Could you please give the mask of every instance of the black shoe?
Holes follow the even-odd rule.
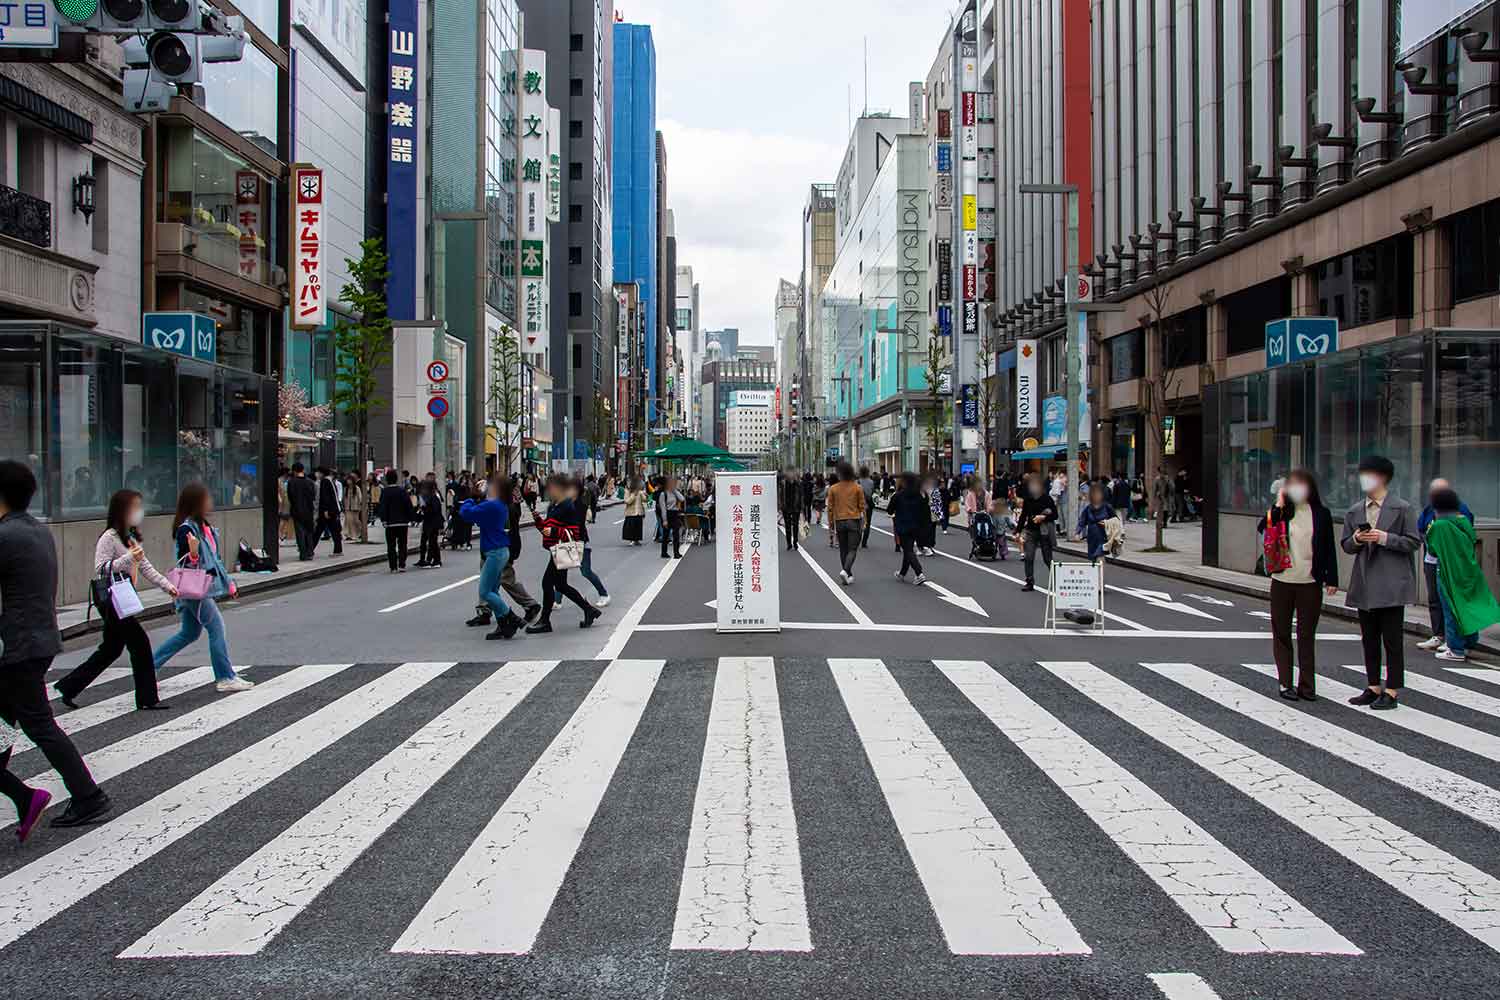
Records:
[[[161,711],[170,710],[172,706],[164,702],[159,701],[152,704],[138,706],[137,711]]]
[[[580,624],[580,628],[589,628],[602,616],[602,612],[591,608],[585,612],[584,617]]]
[[[1318,696],[1313,692],[1299,689],[1297,693],[1300,700],[1311,702],[1315,702],[1319,700]]]
[[[424,561],[419,561],[414,565],[418,568],[426,568],[428,565],[428,563]]]
[[[508,619],[503,619],[494,630],[485,635],[486,640],[495,640],[510,639],[514,636],[516,629],[508,623]]]
[[[1279,693],[1281,698],[1285,700],[1292,701],[1300,700],[1298,692],[1295,689],[1283,687]]]
[[[538,634],[551,633],[553,629],[549,621],[541,620],[527,627],[525,630],[527,634]]]
[[[54,690],[58,693],[61,701],[67,708],[72,709],[79,708],[75,701],[76,695],[72,695],[65,693],[60,682],[53,685]]]
[[[542,616],[542,607],[538,604],[530,607],[525,613],[524,622],[528,626],[535,623]]]
[[[490,625],[492,618],[491,614],[487,612],[481,612],[465,622],[466,626],[473,627],[484,627]]]
[[[500,623],[498,627],[504,632],[504,638],[508,639],[513,638],[516,633],[526,624],[523,618],[510,612]]]
[[[1021,588],[1022,592],[1034,592],[1035,589],[1033,581],[1028,581]]]
[[[112,802],[107,794],[100,789],[95,795],[81,803],[77,801],[71,801],[62,815],[53,819],[49,825],[55,828],[65,828],[81,826],[101,822],[103,817],[112,809]]]
[[[1347,700],[1350,705],[1362,706],[1369,705],[1377,701],[1383,695],[1379,692],[1375,692],[1367,688],[1358,695]]]
[[[1395,710],[1398,706],[1398,699],[1388,692],[1384,692],[1369,706],[1373,710],[1381,711],[1388,710]]]
[[[681,552],[674,552],[671,558],[678,559],[682,558]]]

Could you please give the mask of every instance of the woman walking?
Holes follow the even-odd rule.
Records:
[[[227,693],[249,690],[254,683],[236,675],[230,659],[224,622],[216,603],[220,599],[237,597],[237,589],[221,559],[219,540],[210,520],[214,507],[211,494],[203,484],[194,482],[184,487],[179,497],[173,522],[178,563],[206,572],[208,579],[208,594],[200,599],[178,598],[175,605],[179,616],[179,631],[164,642],[154,655],[154,668],[159,671],[174,655],[193,642],[206,630],[209,637],[209,652],[218,692]]]
[[[1092,563],[1096,563],[1104,554],[1108,535],[1105,523],[1116,516],[1115,510],[1106,498],[1104,486],[1100,481],[1089,484],[1088,502],[1081,508],[1077,525],[1076,534],[1084,538],[1087,545],[1087,555]]]
[[[1316,634],[1325,595],[1333,596],[1338,590],[1338,569],[1333,522],[1330,511],[1323,505],[1313,474],[1301,469],[1291,471],[1261,527],[1286,531],[1289,563],[1271,575],[1271,629],[1281,697],[1286,700],[1316,701]],[[1296,664],[1298,668],[1295,687],[1293,681],[1293,617],[1296,621]]]
[[[1463,508],[1456,493],[1448,488],[1435,491],[1430,497],[1435,515],[1427,529],[1426,538],[1429,552],[1437,559],[1438,590],[1444,621],[1445,646],[1434,655],[1440,660],[1465,662],[1468,650],[1476,644],[1483,629],[1500,622],[1500,609],[1486,581],[1483,570],[1475,555],[1477,536],[1473,525],[1462,513]]]
[[[827,499],[830,521],[838,540],[841,568],[839,576],[845,586],[852,584],[854,578],[852,571],[859,551],[865,523],[865,495],[850,464],[845,462],[839,465],[837,470],[838,482],[828,490]]]
[[[550,620],[556,595],[562,595],[582,610],[584,617],[579,627],[588,628],[602,615],[601,611],[588,604],[578,591],[568,583],[567,570],[558,567],[554,550],[559,543],[578,541],[582,534],[582,511],[569,498],[569,480],[566,476],[556,475],[549,479],[547,485],[549,504],[545,517],[536,523],[541,535],[543,547],[549,552],[549,561],[542,580],[543,606],[540,619],[525,630],[529,635],[553,632]]]
[[[942,521],[946,502],[941,481],[929,473],[923,488],[929,504],[929,520],[922,539],[922,555],[933,557],[936,553],[935,547],[938,527]]]
[[[479,600],[494,613],[496,628],[485,636],[489,640],[513,638],[524,621],[511,610],[499,593],[504,572],[510,560],[510,510],[507,501],[514,493],[509,478],[497,473],[491,479],[484,500],[468,499],[459,506],[459,517],[480,528],[482,566],[478,584]]]
[[[819,473],[814,480],[812,498],[812,523],[822,527],[827,503],[828,484],[823,474]]]
[[[435,481],[424,481],[419,492],[421,531],[417,567],[440,567],[442,563],[440,542],[445,518],[442,500]]]
[[[647,503],[647,495],[643,485],[638,477],[632,477],[624,495],[624,526],[622,530],[622,541],[638,547],[642,544],[644,519]]]
[[[669,477],[664,486],[657,494],[657,518],[660,526],[661,558],[668,558],[668,543],[670,539],[672,550],[670,558],[681,558],[680,547],[681,531],[685,509],[685,499],[678,487],[677,477]]]
[[[104,626],[102,642],[90,657],[53,685],[63,703],[70,708],[76,708],[75,699],[126,649],[130,652],[137,710],[163,710],[170,707],[159,700],[155,668],[150,640],[137,617],[119,618],[110,607],[99,607]],[[99,575],[128,576],[137,588],[142,577],[174,598],[178,591],[146,558],[139,529],[144,517],[142,497],[137,491],[125,489],[115,492],[109,502],[105,530],[97,541],[93,564]]]
[[[929,497],[921,491],[916,474],[905,472],[901,475],[900,486],[892,496],[887,509],[893,520],[893,529],[902,557],[901,568],[894,574],[898,579],[905,580],[909,568],[915,572],[914,583],[919,586],[928,582],[917,555],[918,542],[931,527],[931,506]]]

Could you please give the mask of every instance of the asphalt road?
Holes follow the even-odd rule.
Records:
[[[781,562],[783,631],[777,635],[717,636],[711,551],[663,561],[652,547],[622,548],[608,512],[595,530],[595,563],[614,599],[594,629],[579,630],[576,610],[557,611],[555,634],[494,643],[461,623],[472,612],[477,553],[446,554],[442,570],[361,571],[249,601],[226,612],[233,658],[258,685],[248,694],[215,695],[200,642],[162,671],[171,713],[132,713],[128,675],[111,674],[60,717],[117,803],[110,823],[78,832],[40,828],[23,849],[0,851],[0,954],[33,997],[203,997],[892,998],[1473,998],[1493,996],[1500,969],[1500,672],[1447,670],[1412,647],[1402,709],[1376,714],[1343,704],[1360,682],[1359,648],[1345,622],[1324,624],[1317,704],[1276,699],[1263,602],[1109,567],[1105,633],[1055,635],[1041,629],[1045,595],[1020,593],[1018,560],[974,566],[958,530],[925,565],[935,589],[896,581],[889,537],[874,532],[846,589],[822,534]],[[12,770],[63,794],[38,752],[20,747]],[[520,575],[539,580],[540,553],[528,547]],[[58,668],[81,660],[90,644],[73,642]]]

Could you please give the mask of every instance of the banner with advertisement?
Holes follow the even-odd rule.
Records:
[[[715,539],[717,632],[777,632],[781,630],[778,556],[781,549],[777,525],[776,477],[774,472],[720,472],[715,479],[716,507]]]
[[[293,329],[312,330],[322,326],[326,318],[326,300],[323,286],[324,268],[323,232],[324,220],[323,173],[321,169],[307,165],[297,164],[292,167],[291,251],[291,325]]]
[[[385,87],[387,111],[385,156],[387,169],[386,200],[386,232],[393,235],[384,248],[388,255],[386,293],[389,318],[393,320],[415,320],[418,271],[415,234],[421,229],[417,215],[418,178],[421,126],[417,116],[418,86],[421,79],[417,41],[418,0],[390,0],[386,17],[389,42]]]
[[[1035,339],[1017,340],[1016,349],[1016,429],[1024,431],[1038,427],[1038,343]]]

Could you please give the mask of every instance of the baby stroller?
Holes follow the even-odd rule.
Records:
[[[977,512],[970,519],[971,550],[968,556],[972,560],[994,561],[1007,558],[1006,539],[997,532],[995,522],[992,516],[985,512]]]

